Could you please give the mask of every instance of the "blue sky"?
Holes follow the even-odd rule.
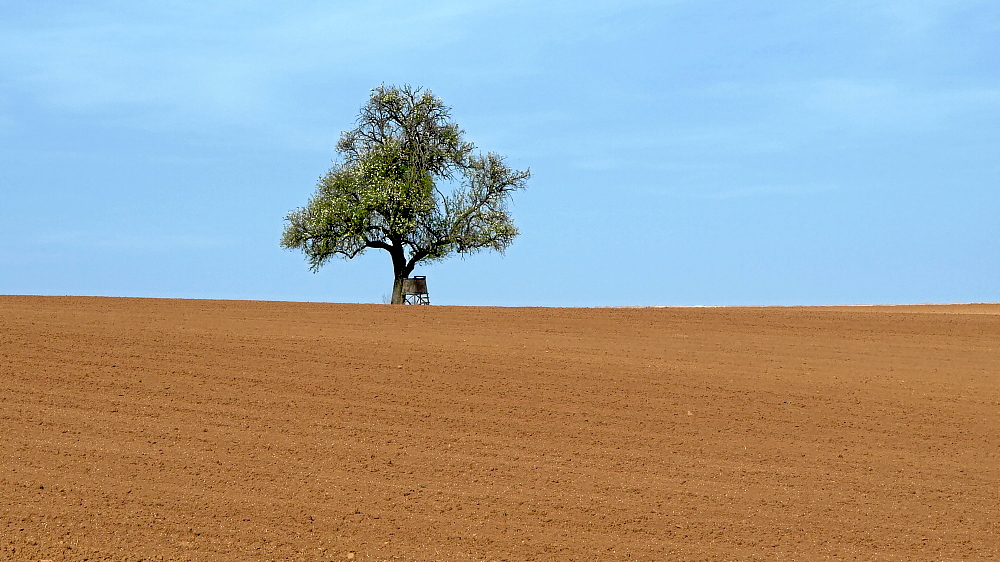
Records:
[[[993,0],[739,1],[489,2],[132,2],[0,0],[0,294],[53,294],[359,302],[381,302],[392,286],[388,255],[374,250],[352,261],[335,260],[313,275],[301,254],[278,248],[285,213],[305,203],[335,155],[333,147],[341,131],[350,128],[370,89],[381,83],[421,85],[439,95],[478,148],[505,154],[512,166],[533,171],[528,190],[517,194],[511,210],[522,233],[504,257],[486,253],[422,267],[436,304],[542,306],[836,304],[1000,301],[1000,5]]]

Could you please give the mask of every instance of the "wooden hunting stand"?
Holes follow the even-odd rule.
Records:
[[[403,304],[415,304],[430,305],[425,276],[413,276],[415,277],[403,279],[402,291],[403,295]]]

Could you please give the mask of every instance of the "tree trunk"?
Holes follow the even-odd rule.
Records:
[[[394,280],[391,304],[404,304],[403,285],[403,280],[407,278],[412,272],[416,263],[424,257],[427,253],[416,254],[407,261],[404,249],[401,243],[396,242],[389,248],[389,252],[392,258],[394,274]]]
[[[388,250],[392,259],[394,277],[394,281],[391,302],[391,304],[403,304],[403,281],[408,275],[406,256],[402,244],[398,241],[394,240],[392,245]]]
[[[406,277],[401,277],[397,275],[394,281],[393,289],[392,294],[391,304],[403,304],[403,279]]]

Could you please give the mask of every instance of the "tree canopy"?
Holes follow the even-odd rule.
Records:
[[[506,208],[513,192],[524,188],[531,172],[514,170],[506,165],[503,157],[495,153],[479,154],[473,144],[463,139],[464,132],[451,120],[450,109],[427,89],[384,85],[372,90],[368,102],[362,107],[354,129],[343,132],[335,148],[340,158],[321,179],[306,206],[288,213],[281,242],[282,248],[303,250],[314,272],[333,257],[351,259],[371,248],[386,250],[391,256],[394,275],[392,303],[402,303],[402,280],[409,276],[418,263],[444,259],[452,254],[469,255],[484,250],[505,251],[518,233]]]

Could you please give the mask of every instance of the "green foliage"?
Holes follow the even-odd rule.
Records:
[[[510,169],[498,154],[476,155],[474,145],[463,140],[463,131],[450,120],[450,110],[432,93],[418,88],[382,86],[373,90],[367,105],[363,106],[354,129],[343,133],[336,147],[341,159],[319,180],[316,192],[305,207],[288,213],[281,244],[286,249],[302,249],[314,271],[334,256],[351,259],[372,247],[390,252],[396,281],[409,275],[417,263],[442,259],[454,253],[468,255],[485,249],[503,252],[518,234],[506,207],[513,192],[524,188],[530,172]]]

